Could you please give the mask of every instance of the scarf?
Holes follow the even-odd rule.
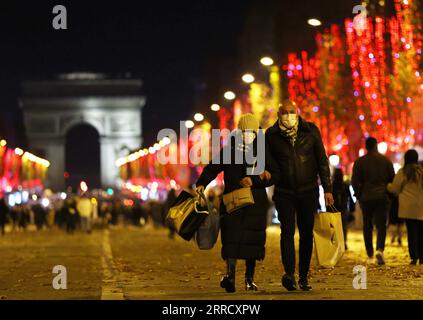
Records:
[[[298,128],[298,121],[297,124],[292,128],[287,128],[281,124],[282,123],[278,120],[279,127],[281,131],[282,136],[283,136],[289,140],[292,145],[293,146],[294,146],[297,138]]]

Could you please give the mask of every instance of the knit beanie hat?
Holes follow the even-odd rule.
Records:
[[[248,113],[241,116],[238,122],[238,129],[241,130],[252,130],[256,132],[259,130],[259,123],[255,116],[253,114],[249,113]]]

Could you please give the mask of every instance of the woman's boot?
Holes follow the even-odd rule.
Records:
[[[235,287],[235,283],[236,263],[236,259],[228,259],[226,260],[227,268],[227,273],[222,279],[220,283],[220,286],[225,289],[227,293],[232,293],[236,291]]]
[[[257,291],[258,289],[257,285],[254,282],[254,277],[256,262],[256,260],[252,259],[247,259],[246,262],[245,284],[245,289],[248,291]]]

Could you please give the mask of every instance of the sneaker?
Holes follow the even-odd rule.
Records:
[[[384,256],[382,251],[378,250],[376,253],[376,258],[378,266],[379,265],[384,265],[385,263]]]
[[[295,278],[294,276],[291,276],[287,274],[285,274],[282,278],[282,286],[286,288],[289,291],[293,291],[297,290],[297,288]]]

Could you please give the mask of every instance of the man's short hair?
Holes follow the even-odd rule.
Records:
[[[377,149],[377,139],[373,137],[369,137],[366,139],[365,146],[367,151],[373,151]]]

